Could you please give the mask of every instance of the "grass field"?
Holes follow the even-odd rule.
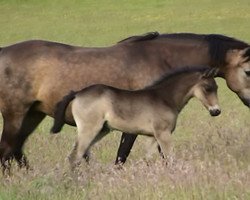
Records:
[[[173,136],[174,148],[171,157],[172,161],[167,168],[163,165],[157,153],[147,164],[144,160],[145,156],[147,139],[141,136],[136,143],[130,157],[122,170],[115,170],[113,165],[121,134],[117,132],[112,133],[95,146],[92,151],[92,159],[89,166],[82,166],[81,173],[77,181],[72,178],[69,169],[67,157],[73,145],[75,136],[75,128],[66,126],[60,135],[49,135],[52,120],[48,117],[28,140],[25,146],[25,150],[33,170],[28,172],[23,171],[14,166],[13,175],[7,178],[0,175],[0,200],[35,199],[150,199],[250,199],[250,112],[240,101],[225,85],[224,80],[218,79],[220,104],[223,112],[218,118],[211,118],[208,113],[197,101],[193,100],[183,111],[178,121],[176,130]],[[90,0],[52,0],[0,0],[0,46],[8,45],[19,41],[31,39],[44,39],[84,46],[104,46],[113,44],[122,39],[131,35],[152,31],[158,31],[162,33],[178,32],[217,33],[235,37],[250,43],[250,0],[202,0],[156,0],[152,1],[144,0],[133,1],[129,0],[100,0],[96,1]],[[0,121],[0,129],[2,129],[2,121]]]

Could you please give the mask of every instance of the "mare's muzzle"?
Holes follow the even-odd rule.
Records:
[[[214,107],[210,107],[209,110],[211,116],[216,116],[220,115],[221,111],[219,107],[217,106],[212,106]]]
[[[250,99],[244,98],[242,98],[240,97],[241,100],[244,104],[245,105],[249,108],[250,108]]]

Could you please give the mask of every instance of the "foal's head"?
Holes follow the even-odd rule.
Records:
[[[200,76],[199,80],[195,86],[194,85],[193,95],[198,98],[207,109],[208,110],[209,110],[211,116],[218,116],[221,112],[219,105],[218,106],[217,89],[218,87],[214,79],[214,77],[217,73],[217,70],[215,69],[208,69],[200,74]]]

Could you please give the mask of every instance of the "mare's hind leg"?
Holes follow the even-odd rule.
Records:
[[[19,114],[12,112],[5,113],[4,111],[2,114],[3,118],[3,130],[0,143],[0,155],[1,163],[3,168],[3,172],[8,171],[9,171],[10,167],[10,160],[11,160],[15,157],[14,155],[16,151],[15,151],[17,144],[18,136],[25,114]]]
[[[30,110],[27,114],[24,119],[20,130],[18,136],[17,143],[14,155],[14,157],[18,163],[19,167],[24,167],[28,168],[28,162],[25,155],[24,156],[23,151],[22,149],[25,142],[28,137],[46,116],[44,113],[39,112]]]
[[[117,154],[115,164],[123,164],[125,163],[128,156],[129,155],[135,141],[137,137],[137,135],[135,134],[123,133],[121,137],[120,143]]]
[[[20,167],[25,166],[27,166],[27,160],[23,154],[22,152],[22,148],[24,143],[26,139],[44,117],[46,115],[37,114],[39,115],[30,115],[30,112],[20,112],[16,113],[9,110],[8,112],[4,112],[2,113],[3,119],[3,130],[0,143],[0,155],[1,163],[3,168],[3,172],[10,169],[10,161],[14,158],[16,159]]]

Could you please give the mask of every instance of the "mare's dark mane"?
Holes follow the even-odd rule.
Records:
[[[188,33],[171,33],[167,34],[161,34],[160,33],[159,38],[163,38],[178,39],[185,39],[183,40],[188,39],[196,40],[199,39],[204,39],[204,36],[206,36],[202,34]]]
[[[237,49],[241,50],[246,48],[250,45],[242,41],[238,40],[234,38],[216,34],[205,35],[205,40],[208,42],[209,46],[209,53],[211,57],[212,62],[211,63],[212,66],[218,66],[225,65],[226,63],[225,58],[226,60],[226,54],[228,50],[233,49]]]
[[[172,71],[165,74],[159,79],[154,82],[150,85],[144,88],[145,89],[149,89],[154,87],[155,86],[160,84],[166,80],[167,80],[173,77],[184,74],[189,73],[200,72],[204,72],[212,69],[210,68],[212,67],[204,66],[196,66],[194,67],[188,66],[184,67],[178,68],[172,70]]]
[[[160,34],[157,32],[152,32],[142,35],[132,36],[118,42],[119,43],[124,43],[137,42],[151,40],[155,40],[160,38],[173,39],[177,39],[198,40],[206,42],[208,45],[209,50],[209,54],[211,58],[211,61],[210,65],[214,67],[218,67],[226,64],[226,54],[228,50],[233,49],[238,49],[240,50],[245,48],[250,47],[250,45],[249,44],[237,39],[230,37],[218,34],[206,34],[184,33],[178,33],[164,34]],[[250,56],[248,52],[248,54],[244,56]]]
[[[125,43],[136,42],[150,40],[152,40],[156,38],[160,35],[158,32],[149,32],[147,33],[146,33],[142,35],[131,36],[120,41],[117,43],[123,43],[127,42]]]

